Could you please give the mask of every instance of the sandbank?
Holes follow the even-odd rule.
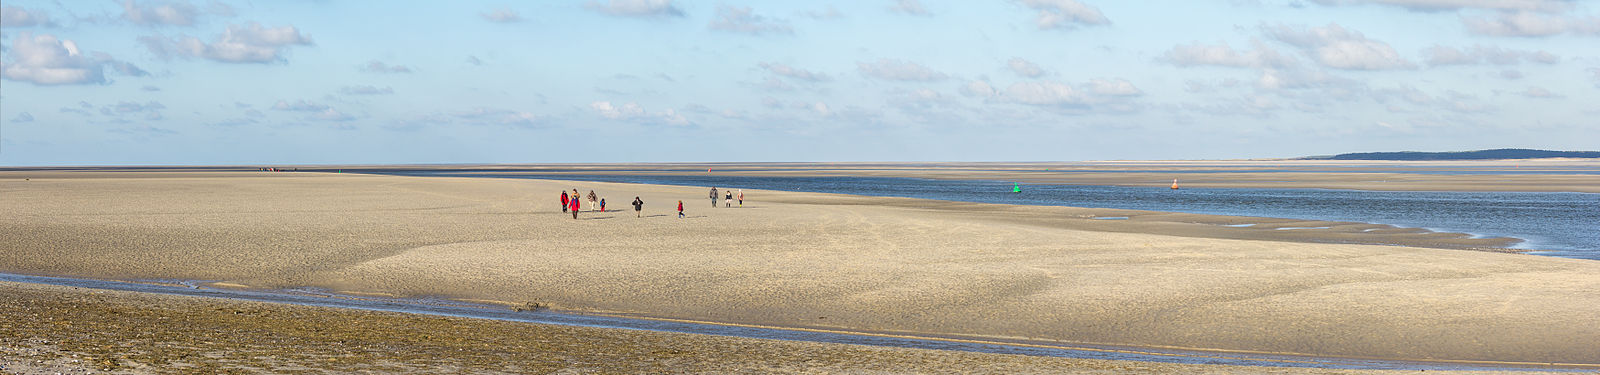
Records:
[[[1297,242],[1282,232],[1339,234],[1338,225],[1279,223],[1291,227],[1331,227],[1327,230],[1249,231],[1155,213],[1052,207],[1033,207],[749,190],[744,208],[711,208],[702,188],[563,181],[255,172],[0,171],[0,271],[120,279],[154,278],[219,281],[259,288],[319,287],[348,292],[547,304],[557,309],[714,322],[934,335],[945,334],[1084,343],[1397,359],[1600,365],[1600,309],[1600,262],[1455,249]],[[558,193],[595,190],[619,210],[636,195],[648,202],[642,219],[630,211],[582,213],[577,221],[559,211]],[[669,208],[682,199],[690,217],[680,220]],[[1391,234],[1353,231],[1357,242]],[[1092,220],[1098,216],[1131,217],[1127,220]]]

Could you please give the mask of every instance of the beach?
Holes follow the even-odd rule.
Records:
[[[310,287],[361,295],[444,298],[515,305],[538,302],[556,310],[719,323],[932,336],[944,335],[1204,350],[1396,359],[1531,364],[1599,365],[1600,307],[1600,262],[1492,252],[1505,243],[1450,234],[1371,230],[1359,223],[1308,222],[1102,209],[1002,205],[750,190],[743,208],[711,208],[705,188],[567,181],[223,171],[0,170],[0,177],[0,272],[113,279],[201,280],[217,287],[280,289]],[[598,191],[613,212],[581,212],[577,220],[559,210],[559,193]],[[647,202],[641,219],[626,205],[635,195]],[[1593,176],[1560,176],[1559,186],[1587,183]],[[1497,186],[1528,186],[1545,180],[1537,175]],[[1224,226],[1243,223],[1270,224],[1257,232]],[[1273,231],[1272,227],[1330,227],[1325,230]],[[678,219],[673,208],[682,199],[688,218]],[[1393,246],[1317,242],[1385,243]],[[1092,220],[1111,215],[1129,220]]]

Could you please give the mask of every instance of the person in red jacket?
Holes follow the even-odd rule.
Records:
[[[564,189],[560,198],[562,209],[564,213],[568,211],[569,207],[569,196]]]
[[[679,199],[677,208],[678,210],[679,218],[683,218],[684,214],[683,209],[684,211],[683,202]]]
[[[578,213],[580,209],[580,200],[575,194],[569,201],[569,208],[572,215],[574,219],[578,219]]]

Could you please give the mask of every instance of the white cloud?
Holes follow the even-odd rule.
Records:
[[[35,119],[30,113],[26,112],[22,112],[15,116],[9,121],[12,123],[26,123],[33,122]]]
[[[1017,103],[1040,106],[1071,107],[1087,106],[1088,96],[1064,83],[1048,81],[1035,81],[1033,82],[1020,82],[1010,85],[1003,93],[1005,99]]]
[[[590,108],[596,112],[601,117],[613,120],[648,123],[646,124],[689,125],[690,123],[684,116],[671,109],[655,112],[649,112],[637,104],[631,102],[619,105],[614,105],[608,101],[596,101],[591,103]]]
[[[485,19],[492,22],[501,23],[514,23],[522,21],[521,16],[516,12],[508,8],[498,8],[492,12],[479,14]]]
[[[1246,51],[1236,51],[1226,44],[1218,45],[1207,45],[1197,42],[1186,45],[1179,45],[1174,47],[1162,56],[1161,60],[1183,67],[1207,65],[1234,67],[1269,68],[1282,68],[1292,66],[1299,62],[1292,57],[1283,55],[1276,50],[1259,41],[1253,41],[1254,49]]]
[[[791,91],[795,89],[792,85],[790,85],[775,77],[769,77],[758,85],[756,85],[764,89],[775,91]]]
[[[413,73],[411,68],[401,65],[389,65],[377,60],[373,60],[368,63],[360,67],[360,70],[367,72],[380,73]]]
[[[1331,23],[1325,27],[1304,29],[1286,26],[1262,26],[1263,31],[1271,38],[1299,48],[1314,60],[1326,67],[1350,70],[1377,70],[1414,68],[1414,64],[1399,56],[1393,47],[1385,43],[1367,38],[1359,32],[1348,30],[1339,25]]]
[[[1502,71],[1497,74],[1498,77],[1509,80],[1515,80],[1519,79],[1524,78],[1524,74],[1520,71],[1511,69],[1507,69]]]
[[[975,80],[969,82],[961,87],[959,91],[964,95],[974,97],[987,98],[995,96],[997,93],[995,89],[987,82],[979,80]]]
[[[927,16],[931,15],[918,0],[895,0],[895,4],[889,8],[889,12],[920,16]]]
[[[1044,75],[1046,72],[1038,65],[1030,61],[1018,57],[1014,57],[1007,62],[1007,67],[1015,73],[1023,77],[1030,78],[1037,78]]]
[[[162,104],[155,101],[149,101],[145,103],[141,103],[129,101],[122,101],[114,105],[109,105],[101,107],[101,114],[110,115],[137,113],[160,110],[167,108]]]
[[[1375,90],[1373,98],[1378,102],[1382,104],[1388,104],[1397,99],[1416,106],[1426,106],[1431,105],[1436,101],[1435,98],[1411,86],[1403,85],[1395,88]]]
[[[1325,72],[1300,69],[1283,70],[1275,69],[1264,69],[1256,83],[1256,87],[1266,90],[1305,89],[1348,88],[1359,86],[1360,82],[1330,75]]]
[[[342,94],[347,95],[380,95],[393,94],[394,90],[389,87],[384,87],[380,88],[375,86],[367,85],[359,85],[357,86],[344,86],[338,91]]]
[[[29,10],[24,8],[12,6],[0,6],[0,28],[26,27],[49,26],[53,25],[47,13],[36,10]]]
[[[758,65],[773,74],[803,81],[812,82],[824,82],[832,79],[825,73],[814,72],[794,67],[779,63],[767,63],[763,62]]]
[[[1023,4],[1029,8],[1037,11],[1036,24],[1039,29],[1071,29],[1081,25],[1105,25],[1111,22],[1102,14],[1098,8],[1084,4],[1076,0],[1020,0]]]
[[[132,0],[124,0],[123,6],[124,11],[123,18],[139,25],[159,25],[192,26],[199,13],[196,7],[186,2],[180,1],[170,2],[158,5],[141,6]]]
[[[672,4],[672,0],[608,0],[603,3],[592,0],[584,4],[584,8],[605,14],[616,16],[643,17],[683,17],[684,13]]]
[[[858,71],[866,76],[885,80],[898,81],[916,81],[925,82],[940,81],[948,78],[945,74],[915,63],[904,61],[883,58],[875,62],[858,62]]]
[[[819,11],[806,11],[801,13],[802,16],[819,20],[829,20],[842,18],[845,16],[834,7],[830,5],[825,10]]]
[[[1543,88],[1534,86],[1518,93],[1524,96],[1532,98],[1545,98],[1547,99],[1564,98],[1565,96],[1551,92]]]
[[[315,121],[344,122],[357,119],[357,117],[340,111],[328,105],[309,101],[301,99],[294,102],[289,102],[285,100],[279,100],[270,108],[274,110],[293,112],[301,112],[308,113],[301,119]],[[258,111],[250,110],[245,112],[255,117],[259,117],[263,115]]]
[[[809,107],[813,112],[821,116],[828,116],[832,114],[832,112],[826,104],[822,102],[816,102]]]
[[[309,118],[323,121],[340,122],[350,121],[356,119],[354,116],[340,112],[332,108],[328,108],[310,116]]]
[[[546,122],[547,118],[530,112],[496,108],[478,107],[468,110],[451,112],[449,116],[474,124],[482,124],[516,126],[537,126]]]
[[[292,103],[284,100],[280,100],[274,104],[271,108],[275,110],[286,111],[313,112],[321,112],[332,108],[326,105],[310,102],[302,99]]]
[[[1470,33],[1479,35],[1523,37],[1542,37],[1566,33],[1594,35],[1600,35],[1600,17],[1589,16],[1585,17],[1540,14],[1526,11],[1501,12],[1493,17],[1472,17],[1462,16],[1461,21]]]
[[[716,16],[708,25],[709,29],[755,35],[782,34],[793,34],[793,29],[785,20],[772,18],[755,14],[751,7],[740,7],[725,5],[719,5],[716,11]]]
[[[1492,46],[1477,45],[1460,49],[1436,45],[1423,51],[1424,60],[1431,66],[1456,65],[1476,65],[1485,63],[1497,65],[1515,65],[1525,61],[1546,64],[1553,64],[1560,61],[1560,57],[1545,51],[1530,51],[1510,50]]]
[[[1132,83],[1122,79],[1108,80],[1094,79],[1089,82],[1092,92],[1097,95],[1112,96],[1140,96],[1144,93],[1132,84]]]
[[[1409,10],[1426,12],[1453,11],[1463,9],[1516,10],[1550,12],[1562,12],[1572,9],[1572,2],[1568,0],[1312,0],[1319,4],[1330,5],[1375,4],[1401,7]]]
[[[125,75],[142,76],[148,74],[132,64],[118,60],[105,53],[97,53],[84,54],[74,41],[59,39],[53,35],[45,34],[34,35],[30,32],[20,32],[15,38],[4,56],[7,60],[0,64],[0,77],[16,81],[28,82],[39,85],[91,84],[107,83],[103,67],[108,65]]]
[[[169,39],[157,36],[148,36],[137,38],[153,53],[164,58],[173,56],[188,57],[197,57],[225,63],[268,63],[285,61],[284,53],[289,46],[313,44],[310,37],[301,33],[294,26],[285,26],[274,28],[266,28],[254,22],[243,25],[229,25],[224,33],[211,43],[204,43],[198,38],[186,36]]]

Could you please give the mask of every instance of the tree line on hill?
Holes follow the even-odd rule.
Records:
[[[1600,158],[1600,151],[1560,151],[1525,149],[1493,149],[1486,150],[1451,152],[1415,152],[1411,151],[1395,152],[1383,152],[1349,153],[1327,156],[1313,156],[1298,158],[1302,160],[1399,160],[1408,161],[1431,160],[1472,160],[1507,159],[1564,158]]]

